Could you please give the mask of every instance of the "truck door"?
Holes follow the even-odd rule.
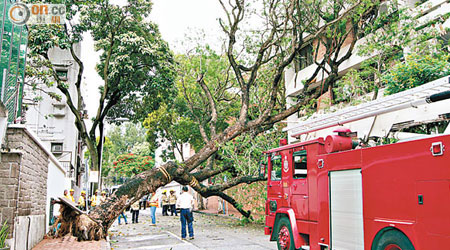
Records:
[[[301,150],[297,151],[294,151],[291,157],[291,163],[292,169],[289,173],[291,174],[291,178],[292,182],[290,186],[291,194],[292,194],[290,200],[291,206],[294,210],[297,219],[305,220],[309,220],[308,190],[307,177],[307,154],[306,150]]]
[[[281,156],[279,153],[275,153],[270,156],[268,164],[269,173],[268,176],[268,194],[267,192],[268,197],[267,198],[268,202],[273,201],[277,204],[277,207],[281,207],[283,205],[282,202],[282,190],[281,183],[282,163]]]

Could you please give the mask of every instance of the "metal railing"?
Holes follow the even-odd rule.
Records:
[[[71,162],[69,161],[60,161],[61,164],[66,172],[66,177],[72,178],[73,176],[74,168]]]

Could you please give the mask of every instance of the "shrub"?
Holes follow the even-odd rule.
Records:
[[[382,82],[386,87],[385,95],[389,95],[403,91],[407,89],[413,88],[448,75],[450,75],[450,69],[449,56],[420,55],[412,53],[408,56],[405,62],[399,63],[393,67],[382,76]]]

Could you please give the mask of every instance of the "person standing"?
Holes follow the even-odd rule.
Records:
[[[194,239],[193,221],[193,217],[192,210],[194,206],[194,200],[191,194],[188,193],[188,188],[187,186],[183,186],[182,190],[182,194],[178,197],[176,204],[178,208],[180,208],[181,233],[182,239],[182,240],[186,240],[186,221],[188,225],[189,236],[189,239]]]
[[[100,200],[98,196],[98,189],[97,189],[94,194],[91,198],[91,207],[92,209],[96,207],[100,202]]]
[[[68,189],[64,190],[64,197],[69,200],[71,200],[71,199],[68,193],[68,190],[66,190]]]
[[[162,193],[161,201],[163,210],[162,211],[162,215],[164,216],[168,216],[169,200],[169,198],[166,193],[168,192],[165,189]]]
[[[170,190],[169,200],[169,204],[171,212],[171,216],[173,216],[175,213],[175,216],[179,216],[177,214],[176,208],[176,204],[177,198],[175,194],[175,191],[174,190]]]
[[[107,192],[103,191],[101,192],[101,196],[99,200],[99,204],[105,202],[107,197],[106,198],[106,193]]]
[[[118,224],[121,225],[121,216],[124,220],[126,225],[127,223],[128,225],[127,221],[127,218],[125,214],[124,215],[124,211],[121,211],[123,212],[119,215],[118,220]]]
[[[75,202],[75,199],[73,195],[74,195],[74,189],[70,189],[70,195],[69,200],[72,200],[70,201]]]
[[[86,201],[85,199],[86,193],[85,191],[81,191],[81,194],[78,201],[78,207],[81,209],[79,210],[86,211]]]
[[[138,223],[139,211],[139,205],[140,201],[139,200],[137,201],[131,205],[132,221],[132,223]]]
[[[144,195],[141,199],[139,203],[139,209],[142,209],[142,205],[143,206],[143,210],[145,210],[147,206],[148,195]]]
[[[149,203],[151,215],[152,221],[152,226],[156,226],[156,208],[157,208],[159,203],[157,195],[155,193],[151,193],[150,203]]]

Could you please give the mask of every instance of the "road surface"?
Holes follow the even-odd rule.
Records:
[[[157,226],[151,226],[151,222],[149,209],[145,210],[140,210],[139,223],[135,224],[131,224],[131,214],[127,212],[128,224],[125,225],[122,220],[122,225],[118,225],[116,221],[110,230],[111,247],[115,250],[133,249],[140,250],[154,249],[159,250],[165,249],[180,250],[211,249],[227,250],[236,249],[256,250],[265,249],[277,249],[275,242],[269,242],[269,236],[264,235],[264,225],[241,225],[237,219],[194,213],[194,233],[195,239],[191,240],[181,240],[181,227],[179,217],[171,216],[162,216],[160,210],[156,211],[157,217]]]

